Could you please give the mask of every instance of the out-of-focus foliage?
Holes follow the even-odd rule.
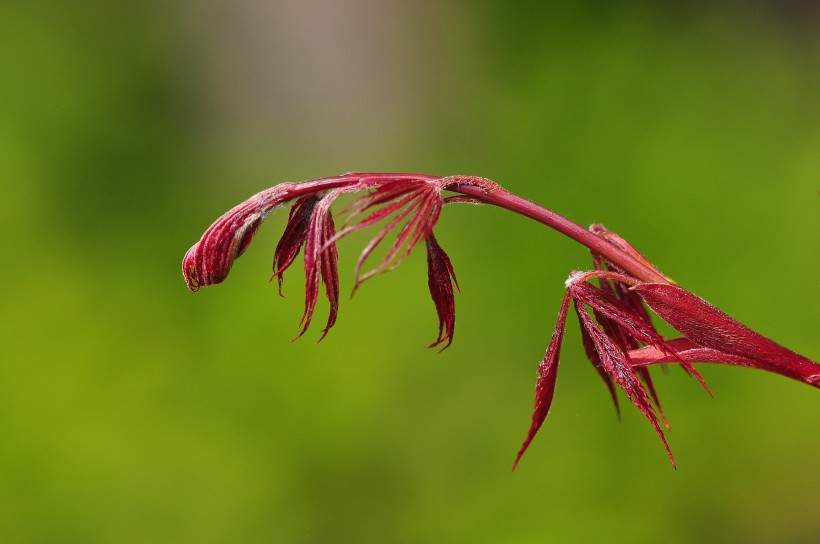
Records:
[[[272,254],[285,214],[270,219],[224,285],[190,295],[179,274],[179,260],[207,224],[226,208],[267,185],[351,170],[407,170],[485,175],[584,224],[599,221],[630,239],[671,277],[778,341],[813,358],[820,356],[817,332],[820,253],[820,119],[817,20],[812,13],[763,6],[713,11],[702,7],[577,4],[546,8],[497,3],[256,2],[5,2],[0,9],[0,222],[3,248],[0,349],[0,538],[4,542],[587,542],[606,537],[608,542],[816,542],[820,537],[820,434],[820,399],[816,391],[778,377],[732,368],[703,368],[717,396],[713,401],[679,371],[656,379],[673,428],[670,438],[681,468],[672,472],[651,430],[632,410],[618,424],[602,385],[582,356],[576,325],[570,324],[553,412],[517,473],[509,469],[529,421],[536,365],[546,345],[568,272],[589,266],[587,253],[556,234],[497,210],[465,206],[446,210],[437,234],[459,271],[458,336],[442,356],[423,348],[436,331],[435,311],[426,294],[424,251],[418,251],[399,270],[365,285],[352,303],[343,299],[339,324],[322,344],[292,342],[301,308],[303,279],[296,266],[285,281],[286,300],[268,282]],[[363,234],[341,243],[342,289],[348,288]]]

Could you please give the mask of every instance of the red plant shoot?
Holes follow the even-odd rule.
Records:
[[[554,396],[562,342],[569,307],[573,306],[580,325],[585,354],[603,380],[619,413],[617,388],[621,389],[633,405],[645,416],[661,440],[673,467],[676,463],[664,431],[669,429],[648,367],[655,364],[677,364],[709,391],[705,381],[692,363],[715,363],[755,368],[775,373],[820,388],[820,365],[764,337],[670,280],[624,239],[598,224],[585,229],[556,213],[520,197],[483,178],[467,176],[440,177],[420,174],[356,172],[302,183],[284,183],[258,193],[218,218],[186,253],[181,267],[190,291],[224,281],[236,259],[247,249],[263,219],[276,208],[292,201],[288,221],[274,253],[273,270],[281,295],[284,275],[301,251],[304,256],[306,302],[297,338],[309,330],[322,284],[331,308],[320,341],[336,323],[339,303],[339,280],[336,242],[350,233],[381,224],[356,263],[354,291],[366,280],[397,267],[422,240],[427,248],[428,285],[439,322],[438,335],[430,347],[449,348],[455,333],[455,291],[459,288],[452,263],[432,232],[446,204],[465,202],[497,206],[532,219],[561,232],[591,250],[593,270],[571,273],[550,342],[539,366],[531,425],[514,461],[516,467],[548,415]],[[360,194],[347,209],[349,219],[338,231],[330,208],[337,198],[346,193]],[[682,337],[665,339],[653,326],[649,309],[675,329]],[[366,272],[364,267],[372,253],[392,234],[393,239],[381,261]]]

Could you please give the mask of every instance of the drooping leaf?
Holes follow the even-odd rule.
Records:
[[[645,320],[646,323],[653,332],[657,333],[646,310],[640,297],[621,282],[614,281],[606,277],[600,277],[598,281],[600,289],[623,304],[626,308]],[[618,322],[608,318],[600,312],[593,309],[596,320],[601,324],[608,336],[615,339],[625,353],[640,347],[641,342],[620,326]],[[663,423],[664,427],[668,430],[670,426],[662,408],[656,388],[648,368],[637,368],[636,373],[647,390]],[[596,270],[607,272],[614,268],[601,256],[592,251],[593,263]],[[594,232],[597,224],[589,228]],[[610,382],[611,395],[614,392]],[[622,273],[616,268],[617,272]]]
[[[618,419],[621,419],[621,411],[616,389],[614,384],[609,374],[605,371],[599,358],[593,342],[579,318],[579,324],[584,350],[587,358],[594,368],[606,386],[616,412]]]
[[[455,307],[454,286],[458,289],[458,282],[450,258],[437,242],[436,237],[432,234],[426,238],[428,271],[428,287],[437,312],[439,323],[437,339],[428,347],[436,347],[444,343],[443,351],[452,344],[455,330]]]
[[[299,253],[308,234],[315,205],[320,199],[315,195],[308,195],[297,200],[291,208],[286,226],[275,250],[273,265],[274,276],[278,283],[279,294],[282,295],[282,290],[284,273],[291,265]]]
[[[324,338],[335,323],[338,311],[339,279],[337,267],[338,256],[335,244],[326,245],[336,232],[330,206],[344,191],[340,189],[331,191],[315,204],[304,246],[305,288],[305,308],[300,323],[301,330],[296,338],[303,336],[310,326],[317,302],[320,283],[324,283],[329,305],[329,315],[327,323],[320,337],[320,341]]]
[[[545,420],[549,412],[554,394],[561,348],[570,299],[570,293],[568,289],[563,298],[554,330],[550,342],[543,358],[539,365],[535,396],[534,407],[531,424],[526,437],[519,450],[514,461],[513,470],[515,469]]]
[[[621,387],[632,402],[650,422],[663,444],[672,465],[676,466],[675,458],[648,397],[638,378],[624,353],[589,316],[583,307],[583,302],[576,298],[575,303],[576,313],[590,337],[603,367],[616,383]]]

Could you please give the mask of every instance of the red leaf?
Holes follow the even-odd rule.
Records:
[[[308,233],[314,209],[319,198],[314,195],[308,195],[297,200],[291,208],[286,226],[275,250],[273,265],[274,274],[278,282],[279,294],[282,295],[282,289],[284,272],[289,268],[299,253]]]
[[[394,196],[391,201],[375,211],[365,218],[354,224],[343,227],[336,235],[336,240],[340,239],[351,233],[373,225],[384,219],[397,211],[407,207],[415,200],[416,200],[422,191],[420,188],[412,188],[411,190]],[[352,215],[364,212],[372,206],[372,204],[365,205],[365,204],[358,205],[354,202]]]
[[[616,412],[618,419],[621,419],[621,411],[616,389],[611,378],[604,369],[598,357],[593,341],[584,327],[579,315],[579,325],[581,333],[583,345],[586,356],[601,378],[608,390]]]
[[[635,369],[636,373],[645,387],[647,389],[657,411],[661,418],[663,424],[666,429],[669,430],[670,426],[664,412],[657,393],[652,377],[648,368],[640,367]]]
[[[633,246],[618,234],[605,228],[602,224],[594,224],[589,227],[590,231],[604,239],[612,245],[618,248],[623,252],[639,262],[657,272],[660,276],[665,277],[650,261]]]
[[[666,353],[654,346],[648,346],[630,351],[628,355],[632,366],[640,368],[654,364],[677,363],[679,357],[691,363],[718,363],[755,368],[777,372],[777,370],[770,368],[763,362],[699,345],[687,338],[678,338],[667,341],[667,345],[673,349],[677,357]]]
[[[335,228],[330,208],[333,202],[345,190],[337,189],[330,192],[315,205],[304,246],[304,260],[306,283],[305,308],[300,323],[301,329],[296,338],[302,337],[310,326],[318,298],[319,284],[324,283],[330,307],[328,321],[319,339],[320,341],[324,338],[335,323],[338,311],[339,281],[337,264],[338,256],[335,244],[326,245],[335,236]]]
[[[744,358],[757,361],[759,367],[817,386],[820,379],[820,365],[776,343],[738,322],[704,300],[677,286],[665,284],[646,283],[632,287],[656,313],[681,333],[698,345]]]
[[[568,289],[564,296],[550,343],[542,360],[539,364],[534,406],[531,423],[528,433],[517,454],[513,467],[515,469],[548,415],[549,410],[553,399],[556,382],[561,347],[570,297],[570,293]]]
[[[623,352],[589,316],[581,306],[583,303],[576,299],[575,304],[578,316],[593,342],[596,351],[603,367],[612,378],[624,391],[633,403],[644,415],[650,422],[664,445],[668,456],[673,465],[676,465],[674,456],[645,391]]]
[[[601,290],[619,301],[628,309],[646,321],[652,331],[657,332],[654,327],[641,299],[636,293],[629,291],[628,286],[605,277],[598,278]],[[594,309],[594,315],[609,336],[617,340],[620,347],[626,352],[640,347],[640,342],[619,326],[617,322],[609,319]],[[635,371],[649,393],[666,429],[670,429],[650,373],[648,368],[639,368]],[[592,252],[594,266],[596,270],[605,271],[617,270],[617,268],[608,263],[600,256]],[[583,327],[581,327],[584,338],[585,348],[589,357],[589,351],[586,346],[589,342]],[[610,394],[615,398],[614,387],[609,379]],[[597,224],[589,228],[594,232]]]
[[[272,210],[286,200],[291,184],[282,184],[261,192],[236,206],[221,216],[207,229],[198,242],[189,249],[182,262],[182,270],[188,288],[192,291],[197,291],[201,287],[220,283],[226,278],[234,262],[249,245],[259,225]]]
[[[399,197],[410,193],[425,186],[426,182],[414,180],[398,180],[392,183],[384,183],[383,179],[378,180],[385,184],[376,186],[371,192],[356,199],[346,210],[355,215],[363,212],[375,206],[393,201]]]
[[[437,339],[428,347],[436,347],[446,342],[442,351],[452,344],[455,328],[455,302],[453,286],[459,287],[451,261],[446,253],[438,244],[435,236],[431,234],[426,238],[428,270],[428,287],[436,309],[439,321],[439,327]]]
[[[438,220],[443,206],[443,200],[436,185],[427,184],[422,188],[413,192],[413,198],[409,200],[403,209],[371,240],[358,259],[356,270],[356,288],[365,281],[377,275],[394,269],[401,264],[419,242],[429,236]],[[373,269],[365,273],[360,272],[366,260],[391,231],[397,227],[399,223],[411,214],[412,216],[399,231],[391,247],[380,263]]]

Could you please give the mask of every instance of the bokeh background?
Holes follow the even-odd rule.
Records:
[[[323,344],[314,344],[318,329],[292,344],[303,299],[300,265],[287,277],[284,300],[268,282],[272,254],[285,214],[272,216],[224,285],[191,295],[178,272],[181,256],[217,214],[271,184],[355,170],[400,170],[484,175],[585,225],[598,220],[628,238],[674,279],[794,350],[817,359],[820,246],[820,18],[809,2],[633,3],[404,2],[399,0],[82,2],[11,1],[0,6],[0,223],[2,230],[0,361],[0,540],[5,543],[356,542],[683,542],[810,543],[820,542],[820,394],[809,387],[755,371],[718,367],[703,368],[717,396],[712,400],[681,372],[658,373],[657,384],[673,427],[670,438],[681,468],[672,471],[650,426],[629,406],[619,424],[603,386],[583,356],[576,325],[571,317],[553,413],[517,473],[509,468],[528,425],[536,366],[550,335],[567,273],[589,265],[584,249],[542,227],[492,208],[456,207],[445,212],[437,234],[454,261],[462,284],[455,345],[442,356],[423,348],[435,333],[434,309],[427,295],[423,251],[343,304],[340,323]],[[343,286],[348,288],[364,234],[341,243]]]

